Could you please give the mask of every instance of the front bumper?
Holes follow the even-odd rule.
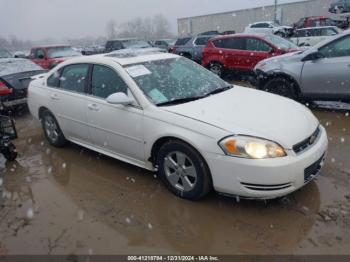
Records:
[[[288,156],[281,158],[257,160],[231,157],[217,154],[207,153],[204,156],[208,163],[212,175],[213,183],[215,190],[221,193],[248,198],[263,199],[271,199],[284,196],[293,192],[299,189],[314,179],[318,174],[324,162],[328,145],[327,135],[325,129],[321,126],[321,132],[316,142],[305,151],[298,154],[294,153],[292,150],[288,150]],[[310,176],[310,168],[312,172]]]
[[[2,101],[0,102],[2,107],[5,108],[7,108],[20,105],[25,105],[27,102],[27,98],[19,98],[21,99],[16,99],[12,100]]]

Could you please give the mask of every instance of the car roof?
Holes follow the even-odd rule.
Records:
[[[320,26],[318,27],[309,27],[297,29],[297,31],[305,30],[316,29],[332,28],[338,28],[335,26]]]
[[[106,41],[108,42],[117,41],[124,41],[137,40],[144,41],[142,39],[134,38],[120,38],[116,39],[112,39]]]
[[[259,38],[263,38],[267,35],[266,34],[260,33],[237,33],[235,34],[225,35],[221,35],[215,36],[211,39],[210,40],[227,39],[227,38],[238,37],[250,37]]]
[[[88,56],[84,56],[70,59],[63,63],[64,64],[87,63],[106,62],[113,61],[123,66],[128,65],[142,63],[150,61],[162,60],[163,59],[178,58],[178,55],[156,51],[134,50],[119,50],[111,53],[103,54]]]
[[[69,45],[61,44],[63,45],[45,45],[35,46],[30,49],[44,48],[48,48],[63,47],[72,47]]]

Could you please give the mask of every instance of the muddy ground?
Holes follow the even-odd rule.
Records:
[[[15,163],[7,163],[0,156],[0,254],[179,254],[350,254],[350,116],[344,108],[338,111],[314,109],[314,112],[328,131],[330,145],[327,161],[320,177],[299,191],[281,200],[265,202],[259,201],[238,201],[213,193],[200,202],[190,202],[176,198],[166,190],[154,174],[144,170],[101,155],[73,144],[69,145],[62,149],[53,148],[46,142],[39,124],[27,113],[16,118],[19,139],[15,141],[20,156]]]

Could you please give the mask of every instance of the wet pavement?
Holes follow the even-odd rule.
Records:
[[[350,117],[346,110],[337,111],[312,109],[326,128],[330,139],[330,145],[326,164],[319,178],[300,190],[283,199],[265,202],[261,201],[238,201],[213,193],[200,202],[191,202],[179,199],[167,191],[154,174],[144,170],[104,156],[76,145],[71,144],[61,149],[51,147],[45,140],[39,123],[28,114],[16,117],[19,139],[15,141],[20,156],[16,162],[8,163],[0,156],[0,254],[187,254],[350,254]]]

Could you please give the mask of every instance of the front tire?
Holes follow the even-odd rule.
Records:
[[[15,145],[12,143],[8,143],[8,145],[3,149],[1,153],[4,155],[5,159],[9,161],[13,161],[16,160],[16,159],[18,155]]]
[[[50,144],[56,147],[63,147],[67,142],[67,141],[62,132],[57,121],[51,112],[47,111],[45,111],[43,115],[41,120],[44,133],[46,138]]]
[[[282,96],[295,100],[297,100],[298,97],[296,92],[295,89],[294,83],[290,80],[282,77],[278,77],[270,80],[266,83],[263,89],[265,91]]]
[[[160,148],[157,158],[157,163],[159,176],[168,189],[178,197],[190,200],[199,200],[209,193],[212,187],[211,177],[208,166],[200,154],[190,146],[180,141],[169,141]]]

